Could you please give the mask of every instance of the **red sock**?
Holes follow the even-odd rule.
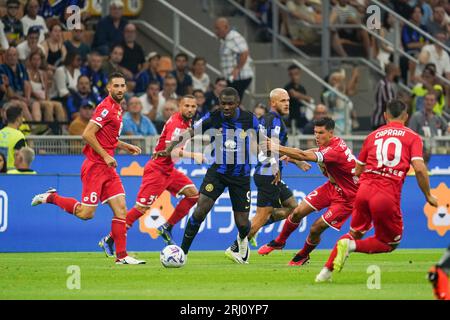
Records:
[[[70,214],[72,214],[76,211],[76,207],[81,204],[75,199],[73,198],[67,198],[59,196],[57,193],[53,193],[48,196],[47,200],[47,203],[49,203],[53,204],[61,208],[65,211]]]
[[[199,196],[200,195],[197,195],[193,197],[186,197],[179,202],[170,218],[169,218],[167,222],[172,226],[176,224],[184,217],[188,214],[190,209],[197,203]]]
[[[286,241],[293,231],[295,231],[299,225],[299,223],[295,223],[291,221],[291,216],[289,216],[286,220],[282,230],[281,232],[275,240],[275,241],[280,244],[284,244],[287,242]]]
[[[337,241],[325,265],[325,267],[331,271],[333,271],[334,267],[333,266],[333,262],[336,257],[337,253]],[[340,237],[338,241],[342,239],[348,239],[353,240],[353,236],[352,238],[351,234],[345,234],[341,238]]]
[[[393,249],[391,246],[383,242],[382,242],[374,236],[363,240],[357,240],[356,243],[356,247],[355,252],[366,253],[370,254],[379,253],[391,252]]]
[[[128,211],[126,218],[126,224],[128,229],[131,228],[135,221],[144,215],[140,212],[140,211],[133,207],[133,208]]]
[[[117,259],[121,259],[127,256],[126,247],[126,234],[127,230],[126,226],[126,222],[124,219],[114,218],[113,217],[112,222],[111,232],[116,248],[116,255]]]
[[[310,253],[316,248],[319,243],[315,244],[312,244],[309,240],[309,238],[307,238],[304,245],[303,249],[296,254],[303,256],[304,257],[305,257],[309,255],[309,253]]]

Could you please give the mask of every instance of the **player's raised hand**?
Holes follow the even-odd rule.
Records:
[[[435,195],[430,194],[430,195],[425,198],[427,198],[427,202],[432,206],[434,207],[438,207],[438,201],[437,197],[433,196]]]
[[[116,168],[117,166],[117,162],[112,156],[108,155],[107,155],[103,158],[108,167],[111,167]]]
[[[303,161],[300,161],[296,162],[297,167],[301,169],[301,170],[305,172],[309,171],[312,167],[308,162]]]
[[[278,172],[273,176],[275,176],[274,180],[271,183],[271,184],[276,185],[278,185],[279,184],[281,180],[281,176],[280,171],[276,171]]]

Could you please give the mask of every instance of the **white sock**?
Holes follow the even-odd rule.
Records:
[[[349,243],[349,252],[354,252],[356,249],[356,242],[354,240],[350,240]]]

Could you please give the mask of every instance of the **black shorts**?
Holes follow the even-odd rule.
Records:
[[[281,208],[283,202],[293,196],[293,193],[283,181],[281,181],[276,185],[272,184],[273,179],[274,181],[274,176],[267,176],[256,174],[254,174],[254,181],[258,191],[257,198],[257,207],[266,207]]]
[[[207,172],[200,188],[200,192],[215,201],[224,191],[228,187],[230,198],[232,205],[233,211],[238,212],[250,212],[250,176],[232,176],[219,173],[211,167]]]

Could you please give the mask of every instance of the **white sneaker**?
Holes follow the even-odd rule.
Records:
[[[241,255],[237,252],[233,252],[230,247],[226,249],[225,254],[228,258],[236,263],[240,264],[244,264],[244,260],[243,262]]]
[[[146,262],[142,260],[138,260],[132,257],[128,256],[125,257],[121,259],[117,259],[116,262],[116,264],[118,264],[127,265],[125,264],[132,265],[145,264]]]
[[[36,206],[45,203],[47,203],[47,199],[51,194],[56,193],[57,190],[55,188],[51,188],[45,193],[36,195],[32,200],[31,205],[32,206]]]
[[[331,272],[328,268],[324,267],[316,277],[315,280],[316,283],[327,282],[331,282],[332,280],[332,270]]]
[[[238,233],[237,238],[239,253],[241,257],[244,264],[249,264],[250,250],[247,236],[243,239],[241,239],[239,235]]]

